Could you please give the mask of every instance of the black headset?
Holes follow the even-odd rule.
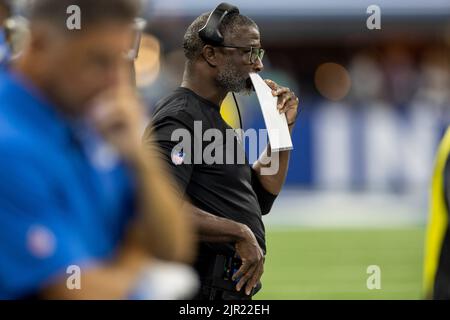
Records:
[[[237,7],[224,2],[220,4],[213,10],[209,16],[205,25],[200,29],[198,33],[200,38],[207,44],[216,45],[220,45],[224,43],[224,38],[219,29],[220,26],[225,17],[232,14],[240,14],[239,10]],[[234,91],[232,94],[236,107],[238,114],[240,127],[241,131],[243,128],[242,119],[240,110]]]
[[[214,45],[218,45],[223,44],[224,39],[223,36],[219,30],[219,28],[224,18],[228,15],[235,14],[239,14],[239,10],[237,7],[224,2],[220,4],[213,10],[209,16],[207,21],[204,27],[199,30],[199,36],[205,43]]]

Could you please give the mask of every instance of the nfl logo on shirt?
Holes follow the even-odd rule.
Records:
[[[173,150],[171,157],[173,163],[178,166],[184,163],[185,153],[181,150]]]

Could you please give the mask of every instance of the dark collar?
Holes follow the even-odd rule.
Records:
[[[197,99],[201,101],[205,104],[219,111],[220,111],[220,106],[200,96],[190,89],[185,87],[180,87],[175,91],[181,92],[188,93],[195,96]]]

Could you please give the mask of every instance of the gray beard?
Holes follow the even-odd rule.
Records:
[[[232,92],[244,94],[251,94],[251,87],[247,81],[248,79],[248,75],[241,75],[232,65],[228,64],[223,70],[218,73],[216,80],[217,84],[222,88],[228,92]]]

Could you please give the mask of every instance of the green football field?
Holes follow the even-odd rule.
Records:
[[[422,271],[423,245],[425,232],[423,228],[381,229],[291,229],[287,230],[279,229],[271,229],[269,225],[267,232],[268,251],[266,259],[265,272],[262,279],[264,288],[256,295],[254,299],[422,299]],[[368,290],[367,285],[367,268],[370,264],[380,266],[381,274],[381,289]]]

